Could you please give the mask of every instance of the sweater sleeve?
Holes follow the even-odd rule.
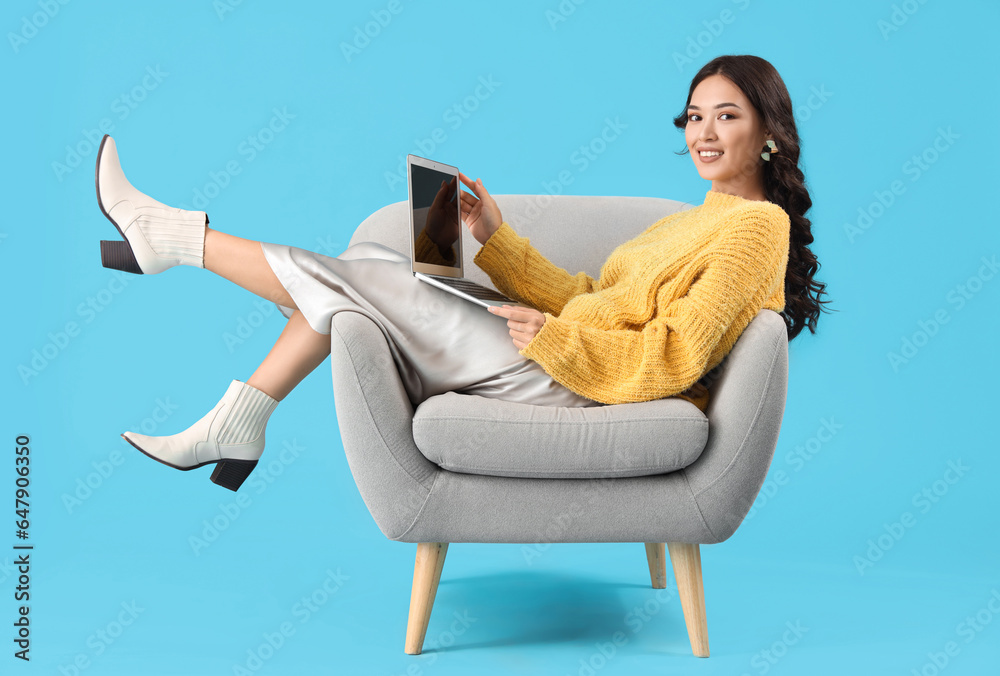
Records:
[[[582,271],[574,275],[552,263],[532,246],[528,238],[519,236],[505,220],[474,256],[474,263],[487,273],[499,291],[510,297],[523,302],[541,311],[558,315],[569,300],[575,296],[593,291],[597,281]]]
[[[447,255],[442,255],[436,243],[429,237],[425,228],[423,228],[417,238],[414,245],[415,251],[415,260],[426,263],[448,266],[453,266],[455,262],[455,256],[454,249],[447,249]]]
[[[711,358],[726,331],[741,317],[748,323],[767,300],[784,271],[788,253],[788,225],[776,226],[774,215],[753,206],[736,214],[737,222],[724,224],[728,231],[703,258],[686,293],[672,301],[664,297],[665,285],[657,290],[657,314],[638,330],[624,329],[604,330],[587,324],[587,297],[575,300],[561,318],[548,313],[540,330],[519,353],[539,363],[554,379],[580,395],[607,404],[644,401],[671,396],[686,391],[712,367]]]

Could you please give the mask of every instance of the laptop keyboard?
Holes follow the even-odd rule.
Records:
[[[516,303],[518,302],[498,292],[476,283],[463,279],[433,275],[429,275],[436,280],[476,298],[483,300],[501,301],[511,303]]]

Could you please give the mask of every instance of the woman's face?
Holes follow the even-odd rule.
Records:
[[[755,200],[764,200],[763,178],[761,153],[765,148],[766,132],[756,111],[740,89],[724,76],[712,75],[700,82],[692,93],[685,130],[686,142],[696,167],[702,178],[712,181],[712,190]],[[704,156],[700,153],[706,149],[723,153],[718,156]]]

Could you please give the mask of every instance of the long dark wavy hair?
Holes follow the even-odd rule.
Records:
[[[691,82],[686,102],[680,114],[673,119],[675,127],[685,130],[692,93],[701,81],[712,75],[722,75],[740,89],[756,110],[775,143],[778,151],[770,155],[770,161],[758,160],[763,167],[763,180],[766,199],[783,208],[790,218],[789,256],[784,285],[785,307],[781,314],[786,324],[789,342],[795,338],[806,325],[814,335],[816,322],[825,301],[820,300],[826,285],[812,279],[819,267],[817,259],[808,247],[814,240],[811,230],[811,221],[804,216],[813,204],[804,182],[804,176],[798,165],[800,146],[791,100],[783,80],[770,62],[754,55],[723,55],[713,59],[702,67]],[[685,150],[677,154],[684,155],[688,150],[685,144]]]

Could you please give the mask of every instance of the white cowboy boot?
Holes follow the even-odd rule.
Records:
[[[187,430],[170,436],[149,436],[128,431],[120,435],[133,446],[148,456],[162,463],[180,470],[190,470],[213,462],[218,463],[210,478],[213,482],[235,492],[256,466],[265,446],[265,428],[268,418],[278,402],[267,394],[239,380],[233,380],[223,397],[215,407]]]
[[[95,179],[98,202],[102,212],[116,227],[125,241],[101,241],[102,264],[106,267],[138,274],[155,274],[179,264],[183,264],[204,268],[204,242],[208,217],[204,211],[188,211],[167,206],[140,192],[129,183],[121,168],[115,142],[109,135],[104,135],[97,156]]]

